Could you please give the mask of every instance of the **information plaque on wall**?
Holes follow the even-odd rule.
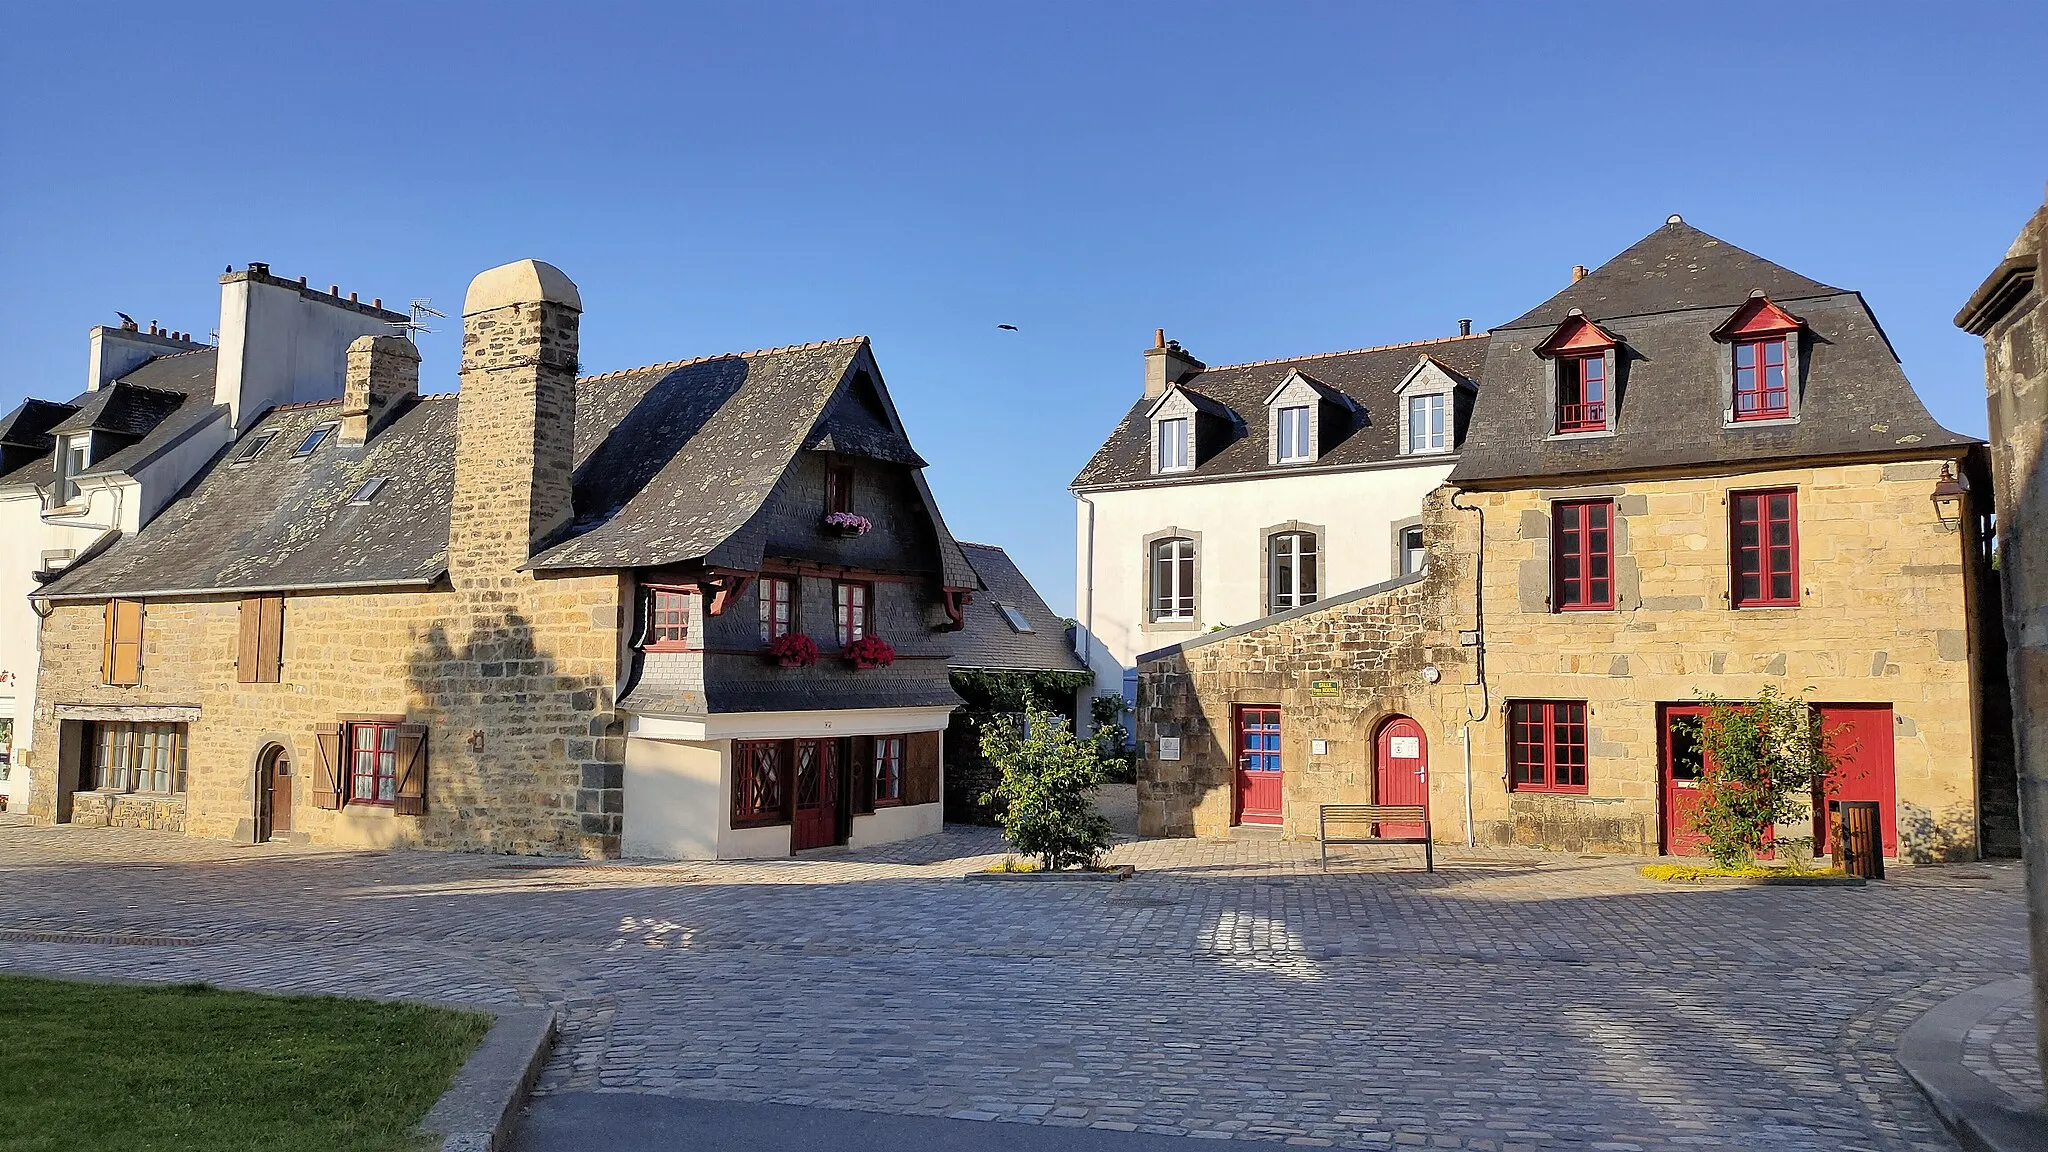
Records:
[[[1340,683],[1334,680],[1318,680],[1310,683],[1310,696],[1315,697],[1327,698],[1341,696]]]
[[[1165,761],[1178,761],[1181,757],[1181,739],[1177,737],[1162,737],[1157,740],[1158,750],[1158,759]]]

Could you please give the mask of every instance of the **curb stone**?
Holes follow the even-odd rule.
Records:
[[[1896,1058],[1962,1146],[1972,1152],[2048,1152],[2048,1114],[2037,1107],[2028,1108],[1962,1064],[1963,1046],[1970,1030],[1988,1014],[2017,996],[2030,995],[2030,981],[2014,978],[1973,989],[1932,1008],[1912,1023],[1901,1038]]]
[[[528,1097],[557,1034],[555,1011],[548,1008],[486,1008],[496,1018],[493,1026],[419,1125],[423,1133],[440,1139],[440,1152],[496,1152],[508,1140],[519,1110]],[[464,1010],[477,1011],[476,1005],[460,1005]]]
[[[1128,880],[1135,872],[1135,865],[1117,865],[1095,871],[1067,870],[1052,872],[997,872],[979,871],[967,873],[963,878],[968,881],[1081,882],[1114,882]]]

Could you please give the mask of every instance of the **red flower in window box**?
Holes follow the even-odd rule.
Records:
[[[771,640],[767,647],[767,656],[785,668],[807,667],[816,663],[820,656],[819,648],[814,640],[802,633],[786,633]]]
[[[894,648],[885,640],[875,635],[868,635],[845,646],[841,654],[842,658],[852,664],[856,670],[884,667],[893,663],[895,656]]]

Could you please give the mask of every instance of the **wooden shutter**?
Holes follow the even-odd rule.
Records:
[[[284,596],[262,596],[259,603],[259,633],[257,649],[256,683],[280,683],[281,673]]]
[[[139,600],[109,600],[107,612],[106,639],[103,655],[104,682],[113,685],[135,685],[140,683],[143,606]]]
[[[427,755],[427,730],[424,725],[397,725],[396,780],[393,807],[397,815],[421,815],[425,812],[428,762]]]
[[[874,756],[875,738],[871,736],[855,736],[850,739],[850,761],[846,769],[851,782],[851,800],[850,811],[856,814],[872,813],[875,809],[875,773]]]
[[[343,783],[345,776],[343,725],[336,725],[331,728],[315,733],[319,759],[318,774],[313,782],[313,802],[317,808],[337,811],[342,805]]]
[[[244,597],[240,602],[239,627],[236,662],[237,682],[246,684],[258,682],[259,658],[262,618],[261,607],[262,597]]]
[[[921,804],[938,802],[940,798],[941,757],[940,752],[940,733],[936,731],[909,733],[904,739],[903,804]]]

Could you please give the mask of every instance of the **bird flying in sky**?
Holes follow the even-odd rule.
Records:
[[[999,329],[1014,332],[1020,330],[1014,325],[1005,323],[996,325]]]

